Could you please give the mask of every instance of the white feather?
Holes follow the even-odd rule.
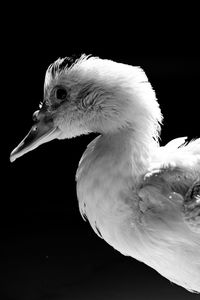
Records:
[[[73,137],[93,131],[102,134],[90,143],[80,162],[76,177],[79,206],[82,216],[87,217],[94,231],[108,243],[123,254],[131,256],[150,266],[171,281],[193,292],[200,292],[200,138],[187,143],[185,137],[178,138],[170,142],[164,147],[160,147],[158,143],[162,120],[162,114],[154,92],[143,70],[139,67],[135,67],[93,57],[83,56],[69,67],[63,65],[65,60],[59,59],[48,68],[45,79],[45,98],[48,105],[40,107],[42,111],[36,114],[40,120],[33,128],[30,136],[26,137],[14,151],[11,156],[12,161],[45,142],[56,137],[60,139]],[[65,89],[67,99],[61,102],[57,99],[54,90],[58,85]],[[38,142],[36,135],[40,133]],[[28,139],[28,149],[25,143]],[[33,145],[29,142],[33,138]]]

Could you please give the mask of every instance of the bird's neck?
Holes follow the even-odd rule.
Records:
[[[150,156],[153,150],[157,145],[152,137],[149,136],[136,131],[130,127],[121,129],[116,132],[107,134],[103,134],[90,144],[84,155],[84,159],[82,159],[79,170],[83,170],[86,175],[88,172],[92,173],[92,170],[101,170],[105,174],[126,174],[136,178],[134,180],[139,180],[141,175],[147,170]]]
[[[110,160],[114,163],[115,167],[118,171],[123,170],[131,173],[135,178],[135,176],[139,177],[140,174],[144,174],[148,167],[149,161],[150,156],[156,144],[153,138],[144,134],[140,132],[135,131],[132,127],[128,128],[124,128],[115,133],[104,135],[103,134],[96,145],[96,151],[101,151],[100,148],[104,149],[104,157],[109,156]]]

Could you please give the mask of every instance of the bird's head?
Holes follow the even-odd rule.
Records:
[[[118,63],[108,60],[82,55],[80,58],[74,61],[70,58],[59,59],[49,66],[46,72],[44,87],[44,101],[40,103],[39,108],[33,115],[34,124],[28,134],[20,144],[15,148],[11,154],[11,161],[12,161],[42,144],[56,138],[59,139],[70,138],[91,132],[99,132],[103,134],[111,133],[128,126],[132,126],[136,130],[142,130],[142,126],[146,125],[155,137],[159,129],[159,123],[162,117],[160,111],[154,92],[145,74],[141,68]]]

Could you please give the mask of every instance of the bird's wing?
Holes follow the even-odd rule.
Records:
[[[140,202],[141,210],[146,214],[145,218],[149,213],[153,215],[152,226],[155,225],[154,221],[155,221],[154,217],[165,223],[169,223],[170,227],[175,226],[180,222],[180,224],[184,222],[192,231],[200,233],[200,176],[195,173],[197,172],[186,172],[180,168],[165,168],[146,174],[139,191]]]
[[[168,143],[165,147],[161,147],[155,158],[152,159],[151,167],[144,177],[139,192],[140,202],[146,212],[149,211],[156,217],[156,216],[166,224],[166,223],[175,228],[179,223],[184,229],[183,222],[187,225],[191,231],[200,232],[200,139],[194,140],[187,144],[185,142],[185,138],[179,138]],[[152,226],[155,225],[153,218],[152,220]]]
[[[200,282],[200,178],[196,177],[194,173],[186,173],[180,168],[165,168],[146,174],[138,193],[139,199],[138,203],[139,211],[139,227],[145,234],[145,238],[146,244],[149,240],[148,250],[150,246],[156,247],[151,255],[157,263],[154,267],[157,271],[170,280],[190,290],[194,290],[199,292]]]

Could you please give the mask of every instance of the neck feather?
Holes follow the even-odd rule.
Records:
[[[145,131],[141,129],[137,130],[133,129],[131,125],[130,127],[123,128],[113,133],[101,134],[103,135],[99,136],[89,144],[79,164],[79,168],[77,174],[78,177],[83,173],[84,176],[93,169],[100,168],[107,168],[118,174],[122,173],[126,173],[136,178],[134,179],[139,181],[140,175],[144,174],[148,167],[150,162],[150,157],[152,152],[158,145],[155,137],[154,139],[147,130]]]

